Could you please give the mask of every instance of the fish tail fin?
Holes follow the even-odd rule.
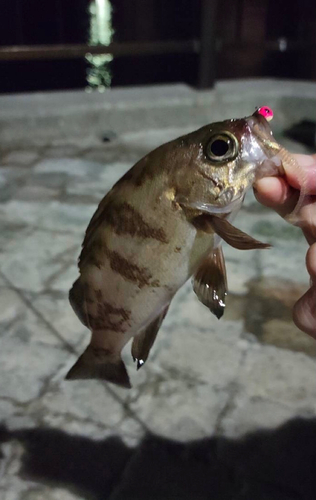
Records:
[[[98,379],[113,383],[126,388],[131,388],[130,380],[124,363],[119,355],[116,356],[111,353],[109,354],[107,350],[93,347],[90,344],[85,351],[66,375],[66,380],[87,379]]]

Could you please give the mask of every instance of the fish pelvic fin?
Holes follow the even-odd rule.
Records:
[[[98,348],[89,345],[83,354],[79,358],[75,364],[70,370],[65,377],[67,380],[88,379],[98,379],[113,383],[125,388],[131,388],[131,384],[125,365],[120,356],[121,355],[116,356],[110,353],[106,349]]]
[[[150,350],[152,347],[156,338],[157,334],[166,315],[169,307],[169,303],[156,318],[150,323],[139,333],[134,337],[131,350],[132,356],[135,362],[137,359],[137,370],[143,366],[147,359],[149,355]]]
[[[222,249],[223,248],[219,247],[211,251],[211,253],[203,260],[194,276],[193,283],[193,289],[201,303],[208,307],[213,314],[219,319],[223,316],[225,308],[225,304],[227,293],[227,282],[225,261]]]

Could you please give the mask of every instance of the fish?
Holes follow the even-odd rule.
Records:
[[[131,387],[129,376],[121,355],[122,348],[133,338],[131,352],[138,369],[145,363],[173,298],[186,281],[192,278],[194,291],[198,298],[218,319],[224,314],[227,292],[227,280],[222,240],[237,249],[266,249],[271,245],[259,241],[235,227],[232,223],[242,204],[246,193],[260,177],[284,174],[284,162],[292,161],[290,154],[275,141],[269,123],[273,115],[272,109],[265,106],[257,109],[251,116],[208,124],[193,132],[164,144],[142,158],[117,182],[101,201],[87,228],[78,262],[79,274],[69,293],[69,301],[77,317],[91,332],[91,340],[85,351],[66,375],[66,379],[98,379],[127,388]]]

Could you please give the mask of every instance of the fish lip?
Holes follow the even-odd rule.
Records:
[[[262,115],[252,115],[249,117],[245,118],[247,124],[253,133],[257,134],[256,128],[257,130],[259,127],[260,135],[263,133],[268,137],[273,136],[273,133],[269,123]]]
[[[282,148],[275,139],[269,123],[262,115],[256,114],[245,119],[251,135],[254,137],[261,151],[263,156],[262,160],[255,173],[255,180],[269,176],[280,176],[284,175],[284,169],[282,163]]]
[[[263,153],[266,157],[266,159],[273,161],[275,163],[275,159],[278,155],[280,147],[273,135],[273,133],[268,121],[264,117],[260,115],[252,116],[246,118],[247,124],[251,134],[255,139],[259,146],[260,146]]]

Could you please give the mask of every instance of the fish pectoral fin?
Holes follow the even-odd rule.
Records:
[[[83,354],[79,358],[75,364],[68,373],[65,378],[68,380],[87,379],[97,379],[107,381],[126,388],[131,388],[130,380],[124,363],[119,355],[117,356],[109,355],[108,351],[99,348],[95,348],[89,345]]]
[[[193,289],[200,301],[209,308],[212,313],[219,319],[223,316],[225,307],[225,302],[227,294],[227,281],[225,261],[222,249],[223,248],[219,247],[212,251],[202,262],[194,276],[193,281]]]
[[[163,320],[167,313],[169,307],[169,303],[158,316],[134,337],[131,350],[132,356],[135,362],[137,359],[137,371],[145,363],[149,355],[150,350],[153,345]]]
[[[263,249],[270,248],[271,244],[260,242],[234,226],[226,219],[221,218],[214,215],[202,214],[194,220],[194,226],[206,232],[214,232],[219,236],[227,243],[233,247],[240,250]]]

